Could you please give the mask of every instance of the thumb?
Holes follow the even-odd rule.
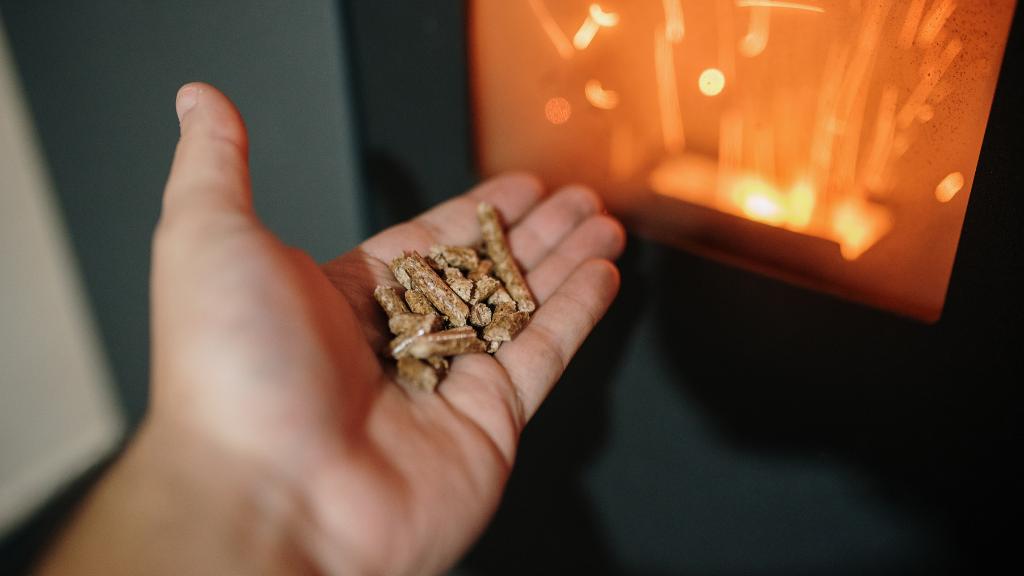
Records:
[[[164,195],[162,220],[191,220],[198,216],[252,216],[252,207],[248,160],[248,137],[241,115],[229,99],[214,87],[200,83],[191,83],[182,87],[177,94],[176,109],[180,121],[181,135]]]

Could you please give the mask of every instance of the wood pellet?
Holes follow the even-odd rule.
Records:
[[[475,353],[496,353],[503,342],[512,341],[525,327],[537,305],[509,248],[499,213],[491,206],[482,202],[478,207],[477,213],[483,241],[476,247],[433,246],[426,257],[414,251],[407,252],[390,263],[393,276],[401,288],[378,286],[373,294],[388,318],[388,329],[394,336],[385,353],[396,361],[399,380],[411,386],[433,392],[446,375],[451,357]]]

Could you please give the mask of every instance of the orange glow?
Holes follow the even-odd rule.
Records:
[[[924,11],[926,0],[911,0],[908,6],[907,17],[898,40],[898,47],[904,50],[909,50],[913,46]]]
[[[680,43],[685,37],[685,20],[681,0],[663,0],[666,24],[665,34],[668,41],[675,44]]]
[[[806,182],[797,183],[788,193],[784,193],[763,180],[746,176],[733,184],[732,199],[741,214],[753,220],[774,226],[800,230],[806,229],[810,225],[816,205],[816,195],[814,189]]]
[[[965,186],[965,176],[960,172],[955,172],[948,175],[937,187],[935,193],[936,198],[939,202],[946,203],[951,202]]]
[[[715,0],[715,8],[716,34],[717,38],[715,58],[719,67],[728,78],[735,78],[736,66],[736,48],[735,27],[736,23],[734,17],[735,7],[732,0]]]
[[[575,35],[573,39],[573,46],[578,50],[582,51],[588,48],[601,28],[608,28],[615,27],[619,21],[619,16],[614,13],[609,13],[604,11],[599,4],[594,3],[589,6],[588,12],[588,16]]]
[[[678,95],[676,73],[672,46],[667,40],[661,30],[655,32],[655,57],[656,77],[661,116],[662,133],[665,151],[671,154],[681,152],[685,146],[685,135],[681,109]]]
[[[604,11],[599,4],[594,3],[589,6],[589,15],[599,26],[607,28],[616,26],[619,22],[619,16],[615,13],[609,13]]]
[[[699,81],[699,87],[702,94],[711,97],[719,95],[725,89],[726,79],[723,73],[719,69],[711,68],[704,71],[701,75]]]
[[[593,79],[586,83],[585,88],[585,95],[589,103],[596,108],[604,110],[613,110],[619,105],[619,96],[617,92],[604,89],[599,80]]]
[[[734,187],[733,196],[734,201],[748,218],[760,222],[777,226],[785,222],[787,217],[784,198],[773,187],[761,181],[754,179],[744,179]]]
[[[955,0],[938,0],[930,13],[925,18],[921,25],[917,39],[918,45],[925,47],[930,46],[936,39],[957,7]]]
[[[789,212],[787,220],[788,227],[798,230],[805,230],[811,223],[817,201],[817,195],[815,190],[806,182],[800,182],[790,191],[789,206]]]
[[[750,21],[748,33],[741,39],[739,47],[739,52],[744,56],[751,58],[761,55],[767,47],[770,32],[771,14],[770,9],[763,7],[754,7],[750,13]]]
[[[819,13],[826,13],[823,7],[796,2],[779,1],[769,0],[737,0],[736,6],[741,8],[750,7],[758,7],[786,9]]]
[[[610,164],[609,169],[610,175],[615,181],[620,182],[629,178],[634,168],[634,136],[633,129],[628,123],[616,123],[610,143]]]
[[[933,71],[923,77],[900,112],[897,118],[897,123],[900,128],[905,129],[911,125],[920,112],[920,108],[926,101],[939,83],[954,61],[960,54],[963,48],[962,42],[954,37],[947,45]]]
[[[561,125],[568,122],[572,115],[572,107],[567,99],[560,97],[553,97],[547,101],[544,111],[546,119],[552,124],[557,125]]]
[[[529,4],[536,17],[545,33],[549,38],[559,55],[565,60],[570,60],[574,54],[573,46],[569,39],[551,15],[544,1],[545,0],[529,0]]]
[[[885,172],[894,146],[895,124],[895,117],[899,91],[895,87],[889,86],[884,89],[879,106],[878,115],[875,130],[875,137],[866,169],[866,186],[871,190],[881,190],[885,184]]]
[[[1010,27],[1017,0],[987,0],[977,6],[964,0],[664,0],[648,2],[597,0],[529,0],[525,2],[470,1],[470,43],[478,156],[485,176],[516,168],[535,171],[553,186],[582,181],[600,191],[610,209],[638,233],[914,317],[934,321],[942,309]]]
[[[888,233],[892,226],[892,219],[888,212],[883,208],[860,201],[852,201],[842,204],[837,208],[833,217],[833,226],[840,245],[840,252],[843,258],[849,261],[857,260],[869,249]]]

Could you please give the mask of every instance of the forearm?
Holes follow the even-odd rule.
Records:
[[[268,481],[266,471],[258,471],[217,450],[147,425],[86,501],[43,561],[38,573],[46,575],[102,574],[112,576],[124,574],[300,574],[313,572],[302,551],[303,526],[301,505],[284,484]]]

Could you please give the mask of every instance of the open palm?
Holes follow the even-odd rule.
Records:
[[[245,131],[238,113],[225,97],[207,85],[189,85],[178,95],[183,129],[154,246],[154,329],[153,426],[165,421],[250,462],[294,489],[304,511],[301,545],[315,566],[328,572],[392,573],[435,573],[454,563],[483,529],[496,507],[513,462],[519,434],[617,293],[619,278],[611,260],[622,251],[624,235],[617,221],[601,213],[599,198],[585,188],[566,188],[546,198],[539,183],[525,175],[497,178],[408,222],[384,231],[322,268],[301,252],[284,246],[258,222],[251,208]],[[509,225],[510,244],[540,305],[527,329],[493,356],[478,354],[456,358],[436,395],[404,388],[393,381],[393,370],[378,358],[386,340],[386,320],[371,295],[376,284],[395,284],[386,263],[406,250],[426,251],[432,244],[468,245],[480,240],[474,211],[481,200],[494,204]]]

